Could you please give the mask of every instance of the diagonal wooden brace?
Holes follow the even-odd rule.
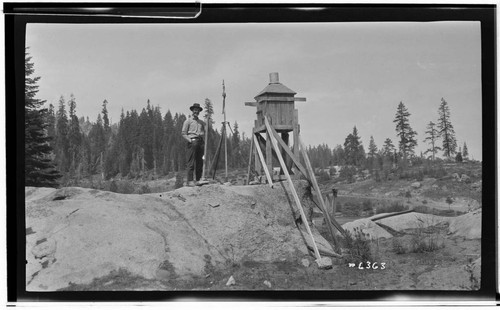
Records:
[[[299,135],[299,143],[302,155],[303,155],[305,163],[309,173],[309,178],[313,186],[313,187],[317,194],[322,210],[321,210],[324,214],[328,222],[333,224],[342,235],[345,235],[345,231],[336,221],[336,220],[331,218],[328,212],[320,190],[310,163],[305,147],[302,142]],[[332,231],[332,236],[337,243],[335,236]]]
[[[321,264],[321,256],[319,252],[318,248],[316,244],[306,216],[297,193],[295,189],[291,178],[289,174],[275,138],[274,135],[270,135],[272,145],[275,150],[277,156],[281,166],[289,183],[290,190],[300,212],[302,219],[307,231],[311,238],[314,250],[315,255],[317,259],[318,264]],[[264,117],[266,129],[271,132],[272,129],[268,120],[267,116]]]
[[[271,176],[266,164],[263,154],[256,136],[255,137],[255,133],[253,136],[254,142],[255,147],[258,153],[259,158],[262,164],[262,166],[265,172],[266,176],[268,180],[268,183],[272,189],[273,185],[273,184]]]
[[[271,132],[272,134],[281,146],[293,161],[296,166],[299,170],[304,176],[308,176],[306,170],[300,162],[299,158],[296,156],[284,142],[274,128],[271,127]]]

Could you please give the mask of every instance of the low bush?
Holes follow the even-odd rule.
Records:
[[[392,241],[392,245],[393,251],[397,254],[403,254],[407,253],[408,250],[404,244],[404,243],[400,238],[394,237]]]
[[[439,233],[439,229],[436,228],[436,223],[433,223],[432,220],[425,222],[421,219],[417,219],[417,227],[414,232],[411,239],[410,250],[411,253],[415,253],[432,252],[444,247],[444,242],[439,242],[440,237]]]
[[[361,208],[359,204],[355,202],[346,202],[343,207],[342,210],[343,215],[346,216],[360,216],[361,212]]]
[[[361,262],[373,261],[373,256],[371,248],[371,240],[368,235],[363,233],[360,228],[354,228],[354,232],[353,234],[346,230],[346,235],[342,238],[339,239],[345,251],[343,251],[343,258],[346,263],[355,263],[357,264]]]
[[[379,208],[377,208],[377,214],[386,213],[396,212],[405,211],[409,209],[408,207],[401,203],[397,202],[392,202],[391,205],[387,206],[383,206]]]

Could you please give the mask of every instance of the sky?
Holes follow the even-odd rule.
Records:
[[[306,97],[306,102],[296,102],[302,139],[306,145],[326,144],[332,148],[343,143],[355,125],[366,152],[372,135],[379,150],[388,137],[398,146],[394,120],[398,104],[402,101],[410,113],[409,124],[417,133],[417,155],[430,147],[424,141],[426,128],[430,121],[437,123],[441,97],[447,101],[459,147],[466,143],[471,158],[482,161],[482,145],[481,42],[479,21],[461,22],[320,23],[236,24],[27,24],[26,43],[35,65],[35,75],[40,76],[38,97],[57,107],[61,95],[67,100],[73,93],[77,104],[76,114],[95,121],[105,99],[112,123],[118,122],[121,111],[142,110],[150,99],[152,106],[159,106],[163,115],[167,112],[190,114],[189,107],[195,102],[203,104],[207,97],[214,104],[216,125],[220,130],[222,119],[222,82],[225,82],[227,120],[233,125],[237,121],[240,131],[249,137],[256,117],[256,107],[244,106],[269,84],[269,73],[278,72],[280,82],[297,93],[295,97]]]

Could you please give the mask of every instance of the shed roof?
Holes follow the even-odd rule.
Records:
[[[263,95],[267,93],[280,94],[285,94],[294,95],[297,93],[295,92],[284,85],[278,82],[276,83],[277,82],[273,83],[269,83],[255,98],[256,98]]]

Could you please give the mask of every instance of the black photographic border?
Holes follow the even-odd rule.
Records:
[[[391,300],[391,295],[403,295],[416,302],[437,301],[441,304],[464,301],[495,301],[497,278],[497,207],[496,86],[496,5],[392,4],[222,4],[101,3],[4,3],[5,25],[5,88],[6,150],[7,280],[7,302],[36,301],[44,302],[63,301],[173,301],[183,298],[212,301],[281,301],[285,302],[302,301],[320,303],[346,301],[370,302]],[[482,194],[483,210],[481,255],[482,259],[481,284],[480,291],[386,291],[382,290],[366,291],[164,291],[142,292],[133,291],[69,292],[27,292],[25,286],[25,253],[24,134],[24,58],[26,27],[29,23],[224,23],[341,22],[404,22],[449,21],[479,21],[481,25],[481,50],[483,161],[483,183]],[[182,18],[117,17],[127,15],[147,16],[159,11],[169,14],[181,14]],[[99,8],[113,8],[110,15],[103,16],[98,10],[85,10],[85,17],[80,9]],[[202,9],[197,18],[185,18],[196,13]],[[306,10],[306,8],[323,8],[320,10]]]

